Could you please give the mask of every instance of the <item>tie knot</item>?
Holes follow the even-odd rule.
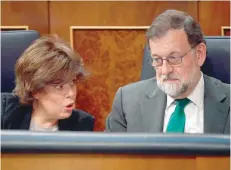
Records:
[[[183,108],[191,101],[187,98],[183,98],[185,99],[179,99],[175,100],[178,106],[179,106]]]

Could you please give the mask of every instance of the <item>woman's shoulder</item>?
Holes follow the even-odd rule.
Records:
[[[1,115],[3,116],[10,111],[14,110],[20,105],[18,96],[17,96],[12,93],[1,93]]]
[[[73,109],[72,113],[73,117],[80,119],[78,120],[90,119],[94,119],[94,116],[85,111],[77,109]]]
[[[30,116],[32,108],[31,105],[24,105],[20,103],[19,99],[20,98],[12,93],[1,93],[1,129],[20,129],[23,123],[26,125],[27,120],[30,120]]]
[[[68,119],[70,120],[68,121],[70,121],[76,125],[75,127],[77,131],[93,131],[94,127],[95,118],[94,116],[90,114],[85,111],[77,109],[73,109],[72,114]]]

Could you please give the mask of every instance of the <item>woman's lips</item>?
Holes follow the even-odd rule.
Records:
[[[72,111],[74,108],[74,104],[69,104],[65,106],[65,110]]]

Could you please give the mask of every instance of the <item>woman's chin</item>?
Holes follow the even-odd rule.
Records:
[[[72,113],[73,112],[65,112],[61,114],[59,119],[65,119],[70,117]]]

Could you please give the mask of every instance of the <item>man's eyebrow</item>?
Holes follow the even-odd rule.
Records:
[[[162,57],[156,54],[151,54],[152,57],[160,57],[160,58]]]
[[[171,53],[166,56],[169,56],[175,54],[180,54],[180,52],[178,51],[172,51]],[[163,57],[157,54],[151,54],[152,57],[158,57],[162,58]]]

